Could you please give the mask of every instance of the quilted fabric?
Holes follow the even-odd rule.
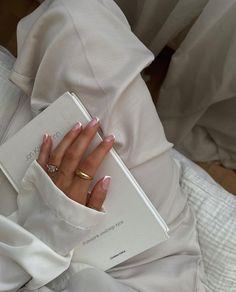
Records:
[[[236,197],[226,191],[209,177],[207,173],[175,151],[173,151],[173,155],[178,162],[181,168],[181,174],[180,183],[183,190],[188,196],[189,203],[194,211],[198,229],[199,241],[202,253],[205,270],[208,280],[208,284],[212,291],[217,292],[227,292],[236,291]]]

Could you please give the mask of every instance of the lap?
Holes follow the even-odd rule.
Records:
[[[31,97],[32,111],[36,114],[52,102],[65,91],[72,91],[79,95],[92,115],[99,117],[105,134],[114,133],[116,137],[116,149],[167,223],[170,228],[170,238],[168,242],[144,253],[117,267],[109,272],[115,279],[119,279],[121,283],[138,290],[148,292],[160,290],[173,291],[178,287],[182,291],[193,291],[197,285],[203,287],[199,277],[200,250],[197,241],[194,218],[179,187],[179,170],[169,153],[172,144],[167,142],[163,129],[149,93],[140,75],[140,71],[152,61],[153,56],[132,33],[125,18],[118,8],[112,1],[61,0],[63,1],[46,1],[31,15],[19,24],[18,35],[20,47],[18,58],[11,77],[14,82]]]

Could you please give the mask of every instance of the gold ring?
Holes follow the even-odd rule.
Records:
[[[77,169],[75,173],[76,175],[85,180],[93,180],[93,177],[84,172],[83,172],[79,169]]]

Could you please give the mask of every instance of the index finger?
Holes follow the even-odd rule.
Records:
[[[43,143],[41,144],[40,151],[37,161],[40,165],[41,167],[45,169],[48,162],[49,157],[51,152],[52,144],[52,140],[50,135],[46,134],[45,134],[43,138]]]

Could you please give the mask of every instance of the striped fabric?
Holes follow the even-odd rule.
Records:
[[[217,292],[229,292],[236,291],[236,197],[226,191],[209,177],[207,173],[178,153],[173,151],[175,157],[179,163],[181,168],[181,174],[180,183],[183,190],[188,196],[189,203],[194,211],[198,229],[199,241],[201,248],[205,270],[208,280],[208,284],[212,291]]]
[[[15,59],[7,50],[0,46],[0,144],[7,129],[15,113],[19,103],[22,94],[20,89],[15,86],[8,78],[10,74],[13,65],[15,61]]]

